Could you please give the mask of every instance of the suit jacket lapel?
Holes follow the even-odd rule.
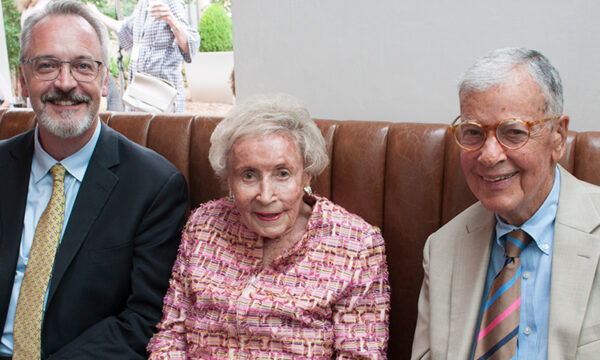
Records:
[[[114,131],[102,123],[102,128],[99,139],[89,163],[70,216],[56,258],[48,298],[49,304],[65,272],[88,235],[89,231],[105,204],[112,190],[118,181],[118,177],[109,169],[119,164],[118,143],[118,137]]]
[[[17,263],[23,227],[23,221],[26,204],[33,152],[33,130],[18,139],[11,140],[14,146],[9,151],[7,155],[0,163],[0,173],[4,174],[0,179],[0,186],[2,190],[2,201],[0,201],[0,258],[5,263],[0,268],[0,314],[5,314],[10,299]],[[0,324],[4,324],[5,318],[1,318]]]
[[[469,358],[475,333],[482,296],[484,289],[491,248],[491,240],[494,229],[495,219],[492,213],[484,209],[481,204],[477,202],[474,215],[466,224],[462,242],[458,240],[454,255],[452,277],[452,289],[449,319],[450,324],[449,331],[449,343],[448,354],[457,354],[456,358],[465,359]]]
[[[552,264],[550,308],[548,344],[549,359],[574,359],[590,293],[593,284],[600,253],[600,236],[590,233],[600,225],[600,211],[595,204],[600,204],[599,194],[591,194],[587,191],[585,186],[571,175],[561,168],[561,189],[555,227]]]

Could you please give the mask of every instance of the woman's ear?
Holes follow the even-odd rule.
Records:
[[[308,173],[304,172],[303,177],[303,187],[310,186],[311,184],[312,179],[312,175]]]

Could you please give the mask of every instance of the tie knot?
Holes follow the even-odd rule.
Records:
[[[510,232],[507,237],[506,242],[506,254],[508,257],[515,258],[519,257],[522,250],[528,245],[531,240],[531,238],[527,233],[520,229],[517,229]]]
[[[64,168],[62,164],[58,163],[51,167],[50,172],[53,178],[54,183],[55,182],[60,181],[60,182],[64,182],[65,177],[66,173],[66,169]]]

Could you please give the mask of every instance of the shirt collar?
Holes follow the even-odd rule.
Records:
[[[546,229],[553,226],[557,211],[560,192],[560,173],[557,165],[555,172],[554,182],[551,191],[541,206],[532,217],[525,222],[520,228],[531,236],[539,249],[548,255],[552,246],[552,237],[543,236]],[[496,213],[496,242],[503,246],[503,241],[499,240],[505,235],[518,227],[505,223]]]
[[[59,162],[66,168],[68,174],[69,174],[81,182],[85,173],[88,164],[98,140],[101,129],[100,120],[96,122],[96,127],[92,136],[88,142],[83,147],[73,154]],[[34,182],[38,183],[42,178],[57,161],[43,149],[39,140],[39,130],[36,125],[34,145],[34,154],[32,164],[32,174]]]

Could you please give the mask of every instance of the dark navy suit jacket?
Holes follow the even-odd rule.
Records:
[[[168,281],[176,253],[188,203],[187,185],[183,176],[173,165],[155,152],[133,143],[103,123],[101,133],[82,182],[56,256],[53,275],[50,285],[42,331],[42,358],[61,359],[146,359],[145,347],[162,315],[162,300],[168,286]],[[19,252],[33,151],[34,133],[31,131],[0,142],[0,332],[4,328]]]

